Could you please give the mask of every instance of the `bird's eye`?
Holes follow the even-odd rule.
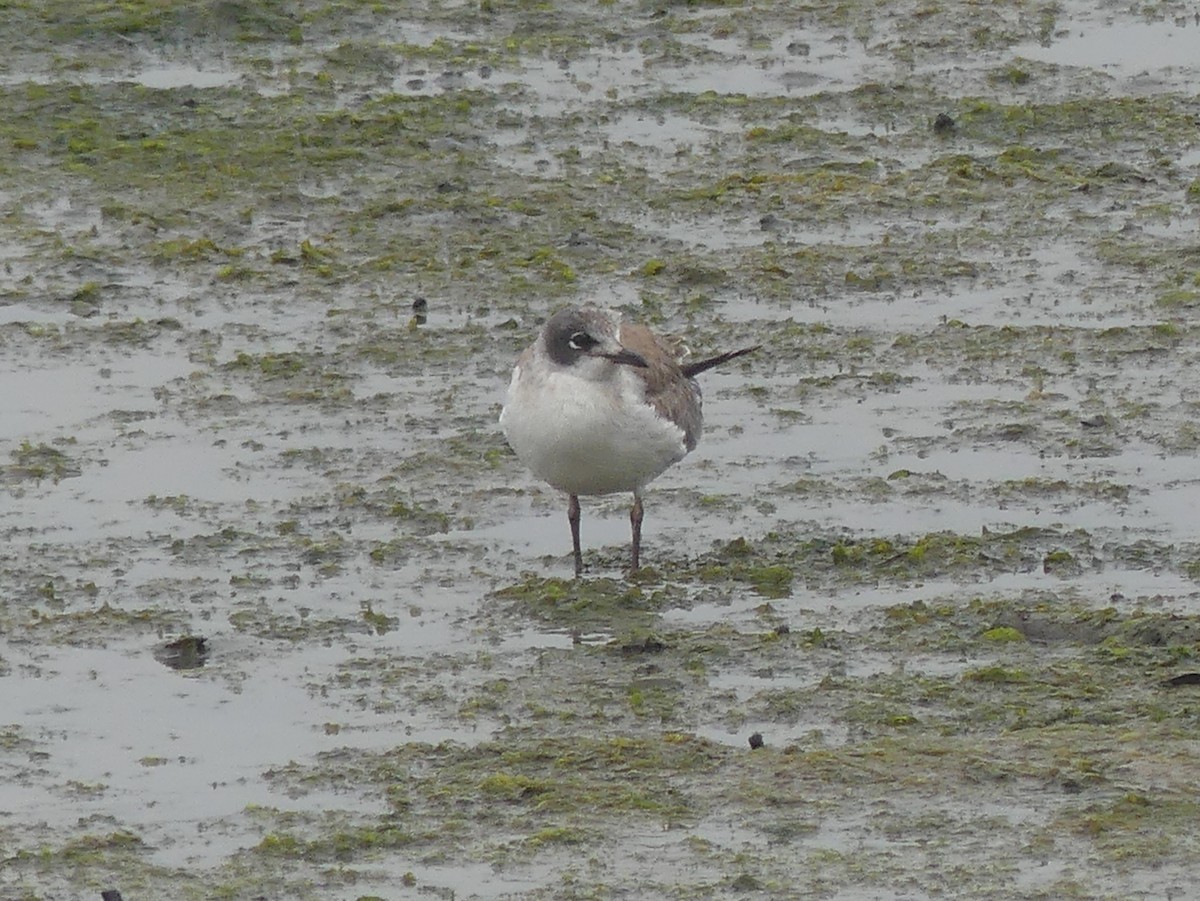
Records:
[[[597,345],[598,341],[585,331],[579,331],[572,334],[569,339],[569,346],[573,349],[580,351],[588,351]]]

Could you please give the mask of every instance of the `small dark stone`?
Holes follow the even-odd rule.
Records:
[[[120,892],[116,890],[103,890],[101,894],[102,901],[122,901],[122,897]]]
[[[630,641],[621,647],[621,653],[625,656],[630,656],[642,654],[655,654],[666,650],[667,646],[664,642],[651,634],[643,639]]]
[[[954,119],[949,115],[945,113],[939,113],[933,123],[933,131],[938,134],[946,134],[951,133],[956,130],[956,124]]]
[[[775,634],[779,636],[790,634],[790,627],[787,623],[783,623],[777,626],[774,630]]]
[[[204,666],[209,652],[206,639],[202,636],[188,635],[175,640],[162,644],[155,650],[154,655],[159,662],[173,669],[180,670],[195,669]]]
[[[733,879],[729,886],[733,891],[740,892],[757,892],[762,890],[763,886],[761,881],[749,874],[744,873]]]
[[[1080,424],[1085,428],[1101,428],[1107,426],[1108,422],[1106,418],[1103,414],[1096,414],[1096,415],[1080,420]]]
[[[1200,673],[1190,672],[1178,675],[1168,679],[1163,683],[1164,687],[1177,687],[1193,685],[1200,685]]]
[[[412,301],[412,311],[415,313],[425,313],[428,308],[428,302],[426,298],[419,296]]]
[[[764,739],[760,732],[755,732],[748,738],[749,745],[752,750],[756,750],[764,746]]]

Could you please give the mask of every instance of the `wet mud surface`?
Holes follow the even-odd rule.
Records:
[[[76,899],[113,887],[132,898],[1185,898],[1197,872],[1200,579],[1197,368],[1200,355],[1200,106],[1195,9],[1176,3],[407,3],[213,3],[11,4],[0,10],[0,575],[0,898]],[[765,351],[707,376],[705,441],[646,493],[645,571],[626,580],[627,498],[584,501],[585,579],[572,581],[564,500],[520,469],[495,424],[512,361],[550,311],[582,299],[618,307],[706,352],[763,341]]]

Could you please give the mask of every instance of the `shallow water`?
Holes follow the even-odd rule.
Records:
[[[5,176],[0,303],[0,632],[3,894],[73,898],[109,886],[150,897],[394,898],[765,897],[1184,897],[1194,865],[1194,715],[1186,691],[1161,686],[1200,654],[1195,406],[1188,388],[1197,353],[1193,14],[1185,7],[892,5],[626,8],[622,5],[417,4],[404,13],[304,2],[298,9],[154,4],[4,13]],[[628,498],[584,499],[585,580],[572,585],[564,499],[526,474],[504,447],[495,422],[512,359],[555,307],[596,300],[686,337],[697,353],[762,341],[762,353],[704,377],[706,434],[698,450],[646,492],[646,579],[625,581]],[[183,635],[203,635],[210,652],[201,668],[173,671],[154,652]]]

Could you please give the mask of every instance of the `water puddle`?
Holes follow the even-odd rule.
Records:
[[[103,71],[92,69],[48,72],[44,71],[7,71],[0,74],[0,86],[31,84],[51,85],[66,82],[91,85],[130,83],[154,90],[203,89],[223,88],[238,84],[243,76],[238,72],[222,68],[208,68],[186,63],[170,61],[151,56],[143,56],[134,64]]]
[[[895,897],[942,892],[949,846],[981,881],[995,874],[1046,894],[1129,895],[1106,863],[1145,879],[1188,857],[1190,820],[1171,825],[1166,765],[1194,784],[1164,677],[1188,663],[1186,619],[1200,615],[1193,513],[1200,502],[1194,403],[1187,388],[1196,361],[1193,171],[1200,163],[1189,110],[1196,17],[1154,21],[1083,6],[890,8],[857,23],[837,9],[674,4],[663,10],[478,3],[469,10],[317,7],[286,28],[248,16],[246,37],[180,51],[157,20],[15,55],[0,76],[15,110],[0,258],[12,287],[0,306],[0,528],[9,595],[0,608],[7,780],[0,788],[21,894],[77,896],[96,882],[76,875],[71,840],[126,829],[144,844],[143,858],[214,886],[267,866],[279,892],[335,898],[404,893],[500,898],[595,888],[631,898],[788,884],[800,895]],[[663,578],[625,587],[605,618],[572,606],[571,575],[565,498],[524,472],[503,446],[495,421],[512,361],[549,309],[588,298],[709,343],[764,342],[756,357],[704,376],[706,436],[694,453],[647,488],[644,558]],[[979,638],[985,606],[1137,621],[1127,644],[993,643]],[[628,495],[583,499],[587,578],[620,577],[629,544]],[[963,537],[952,568],[834,567],[833,545],[908,548],[934,535]],[[389,754],[420,760],[412,812],[398,804],[393,773],[329,789],[328,774]],[[960,134],[932,136],[930,120],[959,97],[973,99]],[[1011,559],[970,554],[976,538],[1023,531]],[[795,572],[779,592],[739,578],[771,570],[770,549]],[[1115,103],[1092,121],[1079,108],[1125,94],[1145,98],[1154,118]],[[363,846],[331,852],[330,822],[362,824]],[[1133,810],[1128,824],[1081,810],[1107,793]],[[727,578],[703,568],[741,549],[752,567]],[[534,611],[495,593],[513,584],[543,592]],[[397,823],[414,837],[391,847],[370,845]],[[934,686],[958,705],[923,714]],[[1155,844],[1143,843],[1142,807],[1155,813]],[[838,689],[840,683],[882,685],[878,698]],[[329,839],[311,855],[295,835]],[[1029,847],[1050,862],[1029,876]],[[1052,164],[1027,148],[1064,148]]]
[[[1169,75],[1176,77],[1195,71],[1200,65],[1196,42],[1200,39],[1200,22],[1191,15],[1157,21],[1145,21],[1122,15],[1099,20],[1095,18],[1072,19],[1049,43],[1018,45],[1014,50],[1019,56],[1051,64],[1095,69],[1125,79],[1146,75]]]

